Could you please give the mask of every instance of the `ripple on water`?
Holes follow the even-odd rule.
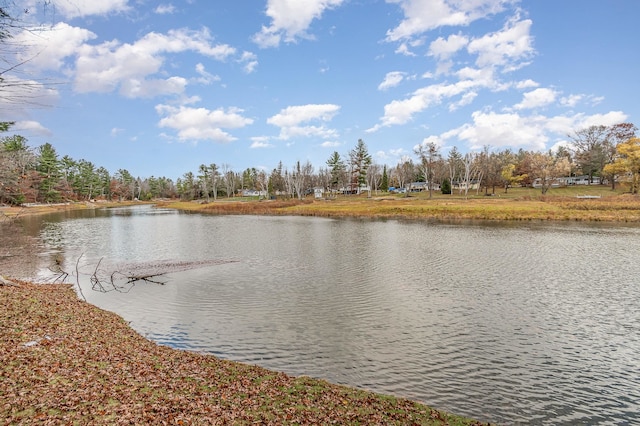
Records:
[[[142,214],[140,209],[131,215],[122,214],[60,223],[43,228],[44,257],[62,253],[71,271],[80,252],[89,259],[140,261],[164,259],[236,259],[240,262],[171,274],[165,286],[141,284],[128,294],[90,295],[92,302],[123,315],[139,332],[160,343],[260,365],[294,374],[303,374],[423,401],[436,407],[480,419],[507,424],[631,424],[640,421],[640,308],[638,304],[640,263],[631,261],[640,255],[639,228],[600,228],[564,225],[490,226],[455,226],[418,223],[345,221],[305,218],[177,215],[166,213]]]

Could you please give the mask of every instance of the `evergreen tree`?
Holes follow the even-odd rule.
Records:
[[[334,188],[333,187],[337,188],[343,181],[343,177],[346,170],[344,163],[341,158],[339,153],[335,150],[329,159],[328,159],[326,163],[329,168],[330,174],[330,187]]]
[[[38,148],[38,152],[39,156],[36,168],[41,178],[39,184],[39,200],[46,202],[57,202],[60,198],[60,194],[56,189],[60,182],[61,174],[61,165],[55,148],[49,143],[46,143]]]
[[[441,190],[442,194],[451,194],[452,192],[451,184],[448,178],[444,178],[441,185]]]
[[[352,168],[352,183],[356,183],[359,189],[362,186],[366,185],[366,179],[367,171],[372,162],[372,158],[368,151],[366,145],[362,139],[359,139],[355,148],[350,153],[350,164]]]
[[[387,171],[387,166],[385,165],[384,164],[382,178],[380,188],[383,191],[387,192],[389,188],[389,181]]]

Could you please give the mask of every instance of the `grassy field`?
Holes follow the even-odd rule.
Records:
[[[222,360],[212,356],[176,350],[153,343],[134,332],[122,318],[80,300],[69,285],[0,284],[0,366],[0,424],[101,424],[238,425],[261,424],[267,425],[300,424],[380,425],[479,425],[483,423],[445,413],[415,402],[338,385],[307,377],[295,377],[250,365]]]
[[[217,214],[299,215],[325,217],[379,218],[458,220],[529,220],[575,221],[640,222],[640,197],[623,193],[624,189],[613,191],[606,186],[593,186],[571,187],[553,189],[543,196],[539,189],[525,188],[510,189],[506,195],[503,190],[489,196],[483,194],[469,193],[467,197],[459,194],[445,195],[435,192],[430,200],[428,193],[411,194],[407,197],[401,194],[378,194],[354,196],[338,196],[332,199],[278,200],[260,201],[253,199],[226,198],[207,203],[197,202],[169,202],[160,205],[167,207],[190,211]],[[577,198],[586,195],[601,198]]]

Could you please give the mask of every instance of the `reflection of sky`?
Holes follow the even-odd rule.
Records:
[[[634,402],[615,408],[615,401],[640,394],[631,377],[640,377],[640,365],[633,354],[640,352],[640,311],[637,300],[640,264],[626,260],[640,255],[639,227],[596,227],[580,225],[462,226],[393,221],[378,222],[305,218],[146,214],[143,208],[131,214],[62,222],[51,227],[52,242],[61,239],[69,263],[84,251],[89,262],[104,256],[106,265],[147,260],[233,259],[237,262],[167,274],[164,286],[139,282],[129,294],[84,292],[91,302],[119,313],[141,334],[165,344],[241,360],[296,374],[305,374],[424,400],[433,405],[469,415],[490,415],[493,420],[529,419],[555,412],[567,413],[565,420],[575,421],[576,409],[587,401],[609,415],[640,407]],[[575,389],[575,384],[590,379],[591,389]]]

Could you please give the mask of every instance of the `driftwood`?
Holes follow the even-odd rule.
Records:
[[[166,260],[147,262],[131,263],[108,266],[103,265],[103,258],[101,258],[90,275],[91,289],[103,293],[114,291],[122,293],[127,293],[134,287],[137,282],[144,282],[162,285],[167,283],[158,278],[170,273],[184,271],[210,266],[238,262],[235,260],[226,260],[214,259],[194,261],[182,261]],[[79,267],[79,258],[76,267],[76,275],[78,284],[78,288],[80,288],[79,278],[80,274]]]
[[[4,277],[5,276],[0,275],[0,286],[18,286],[18,283],[15,282]]]

